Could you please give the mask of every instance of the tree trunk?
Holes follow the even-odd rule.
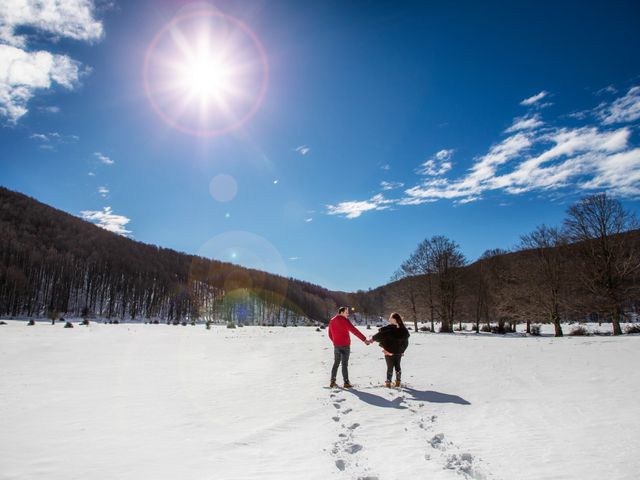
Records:
[[[614,310],[612,317],[613,335],[621,335],[622,333],[620,322],[619,320],[620,316],[620,310],[617,306]]]

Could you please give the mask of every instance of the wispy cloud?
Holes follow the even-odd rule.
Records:
[[[304,156],[311,152],[311,148],[306,145],[301,145],[297,147],[296,146],[295,151]]]
[[[599,107],[597,114],[603,124],[608,125],[619,123],[625,123],[634,121],[640,119],[640,86],[634,86],[624,96],[617,99],[610,104],[604,104]]]
[[[28,103],[38,91],[51,90],[56,84],[70,91],[77,86],[81,77],[90,72],[89,68],[65,54],[54,53],[44,50],[30,50],[27,44],[30,39],[48,38],[54,41],[65,38],[88,42],[98,41],[103,35],[103,24],[94,18],[94,6],[91,0],[42,0],[38,1],[20,0],[3,0],[0,4],[0,115],[14,125],[22,117],[28,113]]]
[[[545,124],[540,118],[538,114],[527,116],[515,118],[512,124],[509,128],[505,130],[505,133],[510,133],[519,131],[524,130],[532,130],[540,127]]]
[[[301,257],[295,256],[291,256],[293,257],[288,257],[288,260],[293,261],[297,261],[301,259]]]
[[[307,223],[309,223],[313,221],[313,218],[312,217],[308,217],[307,219],[306,217],[304,221]]]
[[[46,113],[55,114],[60,112],[60,108],[57,106],[45,106],[43,107],[39,107],[38,110],[39,110]]]
[[[47,142],[49,141],[49,137],[48,139],[47,135],[39,133],[35,133],[29,136],[31,137],[29,138],[41,141]]]
[[[382,164],[380,167],[381,169],[385,171],[389,171],[391,168],[392,167],[388,164]]]
[[[404,183],[400,182],[392,181],[381,181],[380,184],[382,190],[386,191],[395,189],[400,188],[404,186]]]
[[[94,152],[94,156],[104,164],[108,165],[112,165],[116,162],[110,158],[102,153],[100,152]]]
[[[614,94],[618,93],[618,90],[612,85],[605,86],[607,87],[602,88],[595,92],[596,95],[610,94]]]
[[[536,94],[521,101],[520,104],[524,106],[529,106],[535,104],[544,98],[548,95],[548,92],[543,90]]]
[[[109,189],[108,188],[104,186],[100,186],[98,189],[98,193],[104,198],[106,198],[107,197],[109,193]]]
[[[436,176],[442,175],[448,172],[452,167],[451,159],[454,152],[454,149],[443,149],[439,151],[432,157],[427,160],[417,169],[417,173],[422,174],[420,175]]]
[[[502,139],[494,143],[485,154],[475,157],[469,169],[459,177],[448,177],[453,150],[441,150],[415,170],[420,175],[418,183],[405,190],[398,198],[386,198],[380,193],[365,201],[347,201],[327,206],[327,213],[353,219],[369,211],[388,209],[393,206],[417,205],[446,199],[460,205],[480,201],[487,192],[500,192],[515,195],[536,191],[553,195],[567,190],[582,191],[606,190],[612,194],[630,197],[640,197],[640,149],[631,144],[633,125],[624,125],[614,128],[608,126],[614,123],[629,123],[640,118],[640,87],[634,87],[624,96],[597,108],[602,124],[573,127],[553,126],[546,124],[538,114],[515,118]],[[387,183],[381,182],[381,189],[385,192]]]
[[[63,135],[57,132],[50,132],[46,133],[35,133],[31,134],[29,138],[39,141],[44,142],[53,142],[58,144],[73,143],[79,140],[79,136],[75,135]]]
[[[118,215],[113,212],[111,207],[107,206],[102,210],[95,211],[89,210],[81,211],[81,216],[83,219],[93,223],[102,228],[111,232],[124,236],[129,236],[132,232],[126,229],[126,225],[130,222],[130,219],[122,215]]]
[[[351,201],[341,202],[336,205],[327,205],[327,213],[330,215],[340,215],[350,219],[356,218],[362,215],[362,213],[373,210],[384,210],[390,207],[390,205],[394,201],[385,199],[382,194],[377,194],[370,199],[365,201]]]

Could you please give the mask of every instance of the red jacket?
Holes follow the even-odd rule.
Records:
[[[334,345],[335,346],[349,346],[351,342],[349,332],[354,334],[364,342],[366,338],[347,318],[341,315],[337,315],[331,319],[328,326],[328,334]]]

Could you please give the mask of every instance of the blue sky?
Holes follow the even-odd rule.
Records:
[[[264,269],[344,291],[383,285],[423,238],[441,233],[457,241],[470,262],[488,248],[509,248],[536,225],[560,223],[569,204],[586,194],[607,190],[637,212],[640,189],[640,153],[638,133],[640,114],[640,6],[635,2],[306,2],[289,1],[203,2],[68,0],[63,7],[47,1],[33,7],[27,0],[8,0],[0,9],[0,184],[141,241]],[[233,30],[237,18],[255,35],[264,50],[268,67],[266,90],[253,115],[238,128],[216,136],[195,136],[173,127],[156,112],[144,87],[144,61],[154,38],[172,20],[201,12],[204,18],[220,18]],[[254,75],[259,79],[244,91],[250,105],[266,72],[255,47]],[[235,33],[250,51],[255,46],[243,30]],[[216,117],[216,125],[224,126],[227,117]]]

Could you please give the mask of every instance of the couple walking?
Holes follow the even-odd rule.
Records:
[[[348,362],[350,354],[350,332],[355,335],[367,345],[377,341],[382,348],[387,367],[385,386],[390,388],[393,371],[395,370],[396,376],[395,386],[399,387],[401,383],[401,359],[408,345],[409,332],[405,326],[401,316],[397,313],[392,313],[389,318],[389,325],[383,327],[372,337],[368,340],[349,320],[349,307],[341,307],[336,315],[330,321],[328,327],[328,335],[334,345],[334,363],[332,368],[330,388],[337,387],[336,380],[338,368],[342,363],[342,374],[344,382],[344,388],[351,388],[348,372]]]

